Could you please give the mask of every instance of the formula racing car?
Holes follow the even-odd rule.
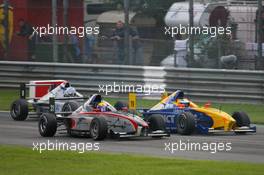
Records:
[[[29,115],[32,117],[34,116],[39,117],[41,114],[49,111],[49,97],[60,98],[66,98],[56,102],[56,106],[55,111],[58,112],[64,111],[66,107],[70,105],[73,111],[79,107],[79,102],[70,98],[75,97],[84,97],[78,92],[77,92],[75,88],[71,86],[69,82],[64,80],[47,80],[45,81],[32,81],[28,84],[21,83],[20,88],[20,99],[16,100],[11,104],[10,113],[11,117],[15,120],[20,121],[26,120]],[[27,97],[26,87],[29,87],[29,97]]]
[[[150,116],[156,115],[160,115],[165,119],[166,123],[166,129],[173,133],[177,133],[185,135],[189,135],[196,131],[203,134],[221,132],[232,132],[239,133],[256,132],[256,126],[251,126],[249,116],[244,112],[234,112],[232,116],[221,110],[210,107],[210,105],[206,105],[201,107],[189,100],[184,97],[184,92],[178,90],[165,98],[159,103],[150,109],[148,109],[141,111],[143,118],[147,120]]]
[[[66,130],[69,135],[74,136],[89,136],[96,140],[102,140],[109,136],[113,138],[135,137],[146,136],[159,138],[170,135],[165,131],[165,122],[163,118],[159,116],[153,116],[149,118],[146,121],[136,115],[129,113],[125,110],[119,111],[114,107],[110,104],[102,99],[101,95],[94,94],[83,104],[77,110],[73,111],[69,108],[63,112],[58,112],[54,111],[56,105],[55,101],[58,101],[62,99],[57,99],[51,98],[50,102],[50,112],[42,114],[39,121],[39,132],[41,136],[46,137],[53,137],[56,133],[59,126],[61,131]]]

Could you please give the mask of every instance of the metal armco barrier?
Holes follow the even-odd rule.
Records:
[[[149,85],[164,86],[169,93],[178,89],[184,90],[186,95],[195,101],[204,101],[238,103],[264,103],[264,71],[223,70],[187,68],[168,68],[160,67],[136,66],[84,64],[52,63],[28,62],[22,62],[0,61],[0,87],[5,88],[18,88],[21,82],[27,82],[31,80],[60,79],[68,80],[79,90],[86,93],[98,93],[99,85],[113,85],[113,81],[120,85]],[[117,96],[124,95],[126,94],[112,93],[111,96]]]

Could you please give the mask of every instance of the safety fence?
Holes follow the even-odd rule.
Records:
[[[74,87],[83,92],[89,94],[94,93],[99,91],[99,87],[103,85],[113,85],[113,83],[120,85],[163,86],[169,93],[179,89],[184,90],[186,95],[190,98],[199,101],[225,102],[234,103],[264,103],[264,71],[224,70],[185,68],[172,68],[160,67],[138,66],[109,65],[89,64],[48,63],[34,62],[22,62],[0,61],[0,88],[18,88],[20,83],[26,82],[33,80],[62,79],[69,80]],[[110,93],[110,96],[124,96],[127,94],[115,93]]]

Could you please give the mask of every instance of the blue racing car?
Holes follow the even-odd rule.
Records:
[[[196,131],[203,134],[221,132],[232,132],[239,133],[256,132],[256,126],[251,126],[249,116],[244,112],[234,112],[232,116],[223,111],[219,109],[211,108],[209,104],[201,107],[189,100],[184,97],[184,92],[179,90],[166,97],[160,102],[156,105],[150,109],[145,110],[141,111],[142,115],[144,119],[148,119],[149,117],[157,115],[162,116],[165,121],[166,125],[166,129],[173,133],[177,133],[185,135],[189,135]]]

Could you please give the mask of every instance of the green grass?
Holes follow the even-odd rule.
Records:
[[[260,105],[250,104],[221,104],[221,108],[222,110],[227,112],[227,113],[231,114],[235,111],[242,111],[240,110],[247,112],[250,117],[252,122],[255,123],[260,124],[264,124],[264,104]],[[0,110],[9,110],[11,102],[16,99],[17,99],[19,95],[19,91],[18,90],[10,89],[0,89]],[[146,100],[142,99],[137,101],[137,106],[141,108],[147,108],[151,107],[157,103],[158,103],[158,100]],[[104,98],[112,104],[119,100],[127,101],[127,99],[120,99],[108,98]],[[219,104],[214,105],[213,103],[213,107],[219,108]]]
[[[19,92],[18,90],[10,89],[0,89],[0,110],[9,110],[10,108],[11,103],[15,100],[19,98]]]
[[[212,161],[189,160],[169,158],[161,158],[122,154],[98,153],[91,152],[82,154],[75,152],[63,151],[46,151],[40,154],[40,153],[29,148],[9,146],[0,146],[0,175],[24,175],[22,174],[30,175],[37,175],[35,174],[48,175],[56,174],[71,175],[88,174],[107,175],[111,174],[118,175],[159,175],[163,174],[168,175],[172,174],[191,175],[196,175],[200,174],[207,175],[221,175],[225,174],[230,175],[262,175],[264,171],[264,164],[259,164],[235,162]]]

